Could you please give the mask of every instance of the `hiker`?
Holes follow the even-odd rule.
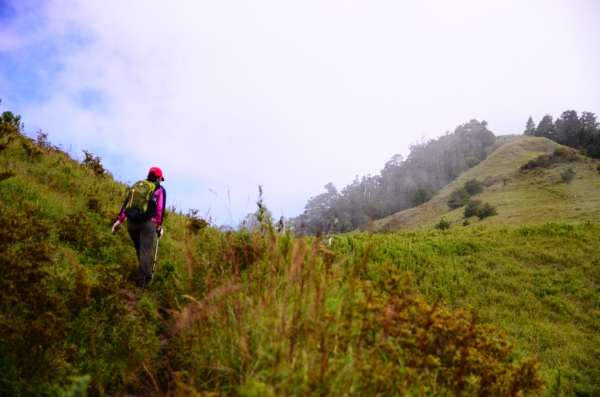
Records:
[[[155,232],[158,238],[163,236],[162,223],[166,205],[166,191],[159,183],[164,180],[162,170],[157,167],[151,167],[148,173],[147,179],[136,182],[132,187],[123,205],[116,222],[113,226],[112,233],[114,234],[120,231],[124,218],[127,217],[127,229],[135,247],[139,263],[139,267],[136,277],[136,285],[141,288],[147,285],[152,279],[152,272],[150,264]]]
[[[285,220],[283,216],[283,214],[276,224],[276,229],[278,233],[281,233],[285,226]]]

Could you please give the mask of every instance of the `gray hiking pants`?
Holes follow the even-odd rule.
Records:
[[[156,224],[151,220],[143,222],[137,223],[128,220],[127,225],[128,232],[134,244],[139,262],[139,268],[136,277],[136,285],[139,287],[144,287],[151,279],[151,269],[150,264],[154,239],[156,228]]]

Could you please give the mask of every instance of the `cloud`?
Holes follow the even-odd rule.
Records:
[[[253,209],[258,183],[265,187],[266,202],[275,214],[297,215],[309,197],[319,194],[330,180],[340,188],[358,174],[376,174],[394,153],[406,154],[409,144],[424,135],[431,139],[473,118],[486,119],[495,133],[521,133],[528,115],[538,119],[548,112],[557,115],[568,108],[593,111],[600,107],[598,96],[600,60],[590,48],[598,48],[600,30],[590,16],[598,7],[591,1],[569,6],[544,2],[381,2],[225,2],[191,2],[169,4],[160,1],[98,2],[57,0],[19,9],[9,17],[8,39],[0,40],[0,55],[9,54],[11,65],[0,66],[0,82],[11,80],[6,105],[14,104],[28,124],[48,131],[52,140],[93,150],[126,181],[140,179],[150,166],[158,165],[165,171],[170,198],[185,208],[212,209],[222,222],[230,216],[225,207],[208,189],[226,198],[229,190],[234,221]],[[21,36],[33,19],[40,22],[30,35]]]

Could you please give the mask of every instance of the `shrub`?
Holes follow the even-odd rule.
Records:
[[[454,190],[451,194],[447,204],[449,208],[454,209],[459,208],[465,205],[469,202],[469,193],[463,188],[459,188]]]
[[[488,217],[493,216],[498,214],[496,206],[492,206],[492,205],[488,203],[484,203],[478,210],[476,216],[481,220]]]
[[[435,225],[435,229],[444,230],[446,230],[450,228],[450,222],[444,219],[446,218],[442,217],[439,222]]]
[[[43,133],[40,129],[37,133],[37,137],[35,142],[37,146],[41,149],[46,150],[48,153],[51,149],[52,151],[52,146],[48,139],[48,135],[47,133]]]
[[[25,149],[30,161],[33,161],[37,159],[42,152],[36,147],[32,144],[32,140],[28,138],[26,138],[20,142],[23,149]]]
[[[577,161],[582,161],[578,154],[576,150],[564,147],[559,147],[554,150],[553,154],[549,155],[541,155],[525,164],[521,167],[521,171],[530,170],[536,168],[549,168],[555,164],[560,163],[565,163]]]
[[[94,212],[101,213],[102,207],[100,198],[98,197],[96,193],[88,192],[88,199],[87,206],[88,210]]]
[[[470,224],[471,223],[467,220],[469,219],[465,219],[463,223],[463,226],[469,226]]]
[[[23,124],[21,121],[21,116],[19,115],[15,115],[10,111],[4,111],[0,117],[0,124],[5,124],[14,127],[20,132],[24,129]]]
[[[567,151],[566,147],[562,146],[558,146],[560,147],[556,147],[553,152],[554,156],[562,156],[566,154],[567,152]]]
[[[91,153],[85,150],[81,150],[84,152],[85,158],[83,161],[83,164],[92,169],[92,170],[96,176],[100,176],[104,174],[106,171],[102,165],[101,162],[101,158],[97,156],[95,157],[94,158],[93,153]]]
[[[207,223],[205,219],[199,218],[194,217],[189,219],[188,228],[188,229],[192,234],[196,234],[202,229],[207,226],[208,226],[208,221]]]
[[[98,233],[95,229],[93,220],[84,211],[79,212],[66,215],[59,220],[57,230],[59,241],[69,244],[72,248],[92,254],[99,254],[102,248],[108,244]]]
[[[600,164],[598,164],[596,168],[599,173],[600,173]]]
[[[467,204],[464,211],[464,217],[466,218],[477,215],[477,213],[482,204],[481,200],[477,199],[475,200],[470,200]]]
[[[561,178],[565,183],[569,183],[573,179],[575,175],[575,170],[574,172],[572,168],[569,168],[559,175],[561,176]]]
[[[473,178],[465,183],[464,185],[464,189],[468,194],[472,196],[479,193],[483,191],[481,184],[478,180]]]
[[[208,226],[208,222],[205,220],[197,216],[197,215],[199,211],[198,209],[190,209],[189,212],[189,219],[187,227],[190,233],[192,234],[196,234],[202,229],[207,226]]]

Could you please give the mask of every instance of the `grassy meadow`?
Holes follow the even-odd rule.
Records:
[[[600,394],[600,272],[596,250],[600,235],[590,190],[600,178],[593,162],[584,160],[569,165],[577,174],[569,185],[551,179],[563,166],[517,173],[519,166],[555,148],[549,140],[511,137],[484,161],[454,183],[477,177],[507,177],[510,181],[488,185],[480,196],[499,207],[499,215],[463,228],[459,210],[440,209],[434,216],[398,215],[412,221],[410,230],[340,235],[328,240],[275,233],[270,220],[262,221],[260,232],[223,232],[171,207],[166,218],[156,281],[146,290],[137,290],[132,281],[138,264],[128,234],[111,235],[110,230],[127,189],[91,161],[84,165],[42,139],[30,140],[6,123],[0,125],[0,270],[0,396],[74,396],[86,389],[89,396],[321,396],[486,395],[594,396]],[[566,216],[545,220],[528,213],[538,193],[545,191],[543,211]],[[442,232],[432,228],[442,214],[452,221],[451,229]],[[424,206],[445,203],[450,186]]]
[[[565,383],[570,385],[576,395],[595,395],[598,391],[600,375],[600,263],[598,252],[600,241],[600,224],[590,222],[575,225],[564,223],[512,227],[484,225],[452,228],[446,231],[428,230],[370,235],[363,234],[336,237],[335,248],[336,252],[363,251],[370,244],[374,247],[370,253],[374,270],[381,264],[391,263],[414,274],[414,285],[431,302],[444,301],[452,308],[473,308],[481,322],[505,329],[521,353],[529,357],[537,357],[543,365],[542,372],[546,379],[552,379],[560,373]]]

